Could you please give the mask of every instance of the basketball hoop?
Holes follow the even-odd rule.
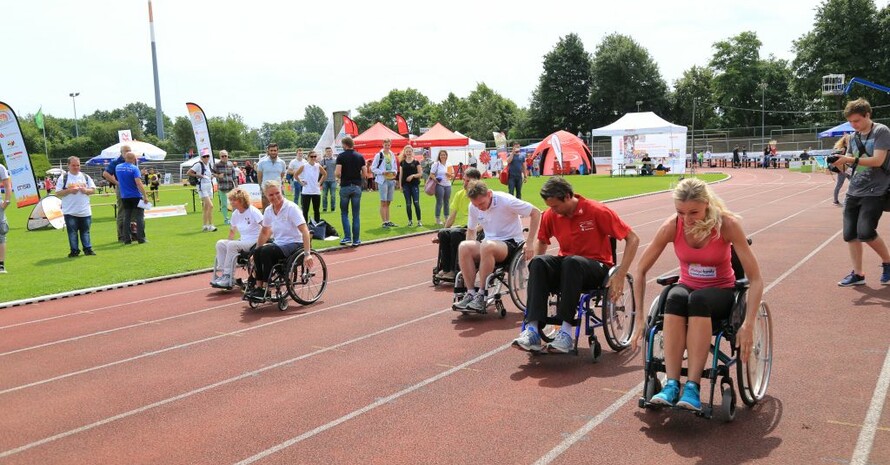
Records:
[[[830,74],[822,77],[822,96],[839,96],[844,94],[845,80],[845,74]]]

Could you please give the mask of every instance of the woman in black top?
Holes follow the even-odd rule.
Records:
[[[406,146],[402,151],[400,155],[400,162],[399,167],[401,188],[406,202],[406,207],[408,219],[408,226],[413,226],[413,220],[411,206],[413,203],[417,218],[417,226],[421,228],[421,213],[419,201],[419,181],[422,176],[420,164],[415,158],[412,146]]]

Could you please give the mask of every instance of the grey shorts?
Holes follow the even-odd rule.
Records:
[[[7,240],[6,237],[9,230],[9,226],[7,220],[6,222],[6,218],[2,218],[1,220],[0,218],[0,244],[4,244]]]
[[[393,200],[395,188],[396,180],[386,180],[381,183],[379,183],[378,187],[381,201],[391,202]]]

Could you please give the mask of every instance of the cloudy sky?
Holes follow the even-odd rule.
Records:
[[[163,110],[170,118],[186,114],[185,101],[198,102],[209,116],[241,115],[250,126],[302,117],[305,105],[316,104],[328,112],[353,109],[368,101],[381,99],[390,89],[413,87],[438,103],[451,91],[464,98],[480,81],[525,107],[540,75],[542,58],[564,34],[577,33],[591,53],[606,34],[617,32],[631,36],[652,54],[670,84],[692,65],[705,65],[713,53],[712,44],[746,30],[755,30],[764,44],[760,54],[791,58],[792,42],[812,27],[816,1],[804,0],[730,2],[689,0],[607,2],[552,0],[544,2],[459,0],[437,3],[423,1],[353,0],[294,2],[263,0],[153,0]],[[4,71],[0,76],[0,98],[22,115],[35,113],[42,104],[45,114],[73,117],[71,92],[81,92],[76,101],[78,115],[117,108],[136,100],[154,106],[154,96],[147,0],[19,0],[4,15]],[[879,8],[889,0],[878,0]]]

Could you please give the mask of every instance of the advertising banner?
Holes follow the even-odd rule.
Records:
[[[39,194],[37,190],[37,183],[30,159],[25,146],[15,112],[6,104],[0,101],[0,143],[10,176],[17,207],[33,205],[39,202]]]
[[[670,169],[671,174],[681,174],[685,172],[685,152],[686,148],[685,133],[681,133],[645,134],[632,134],[612,137],[612,166],[613,172],[623,172],[627,167],[638,172],[641,165],[643,156],[648,155],[652,160],[654,165],[661,164]]]
[[[211,167],[213,167],[213,161],[210,136],[206,116],[201,107],[194,103],[188,103],[186,104],[195,137],[196,145],[199,156],[207,154],[211,155]]]
[[[131,130],[119,130],[118,133],[119,139],[119,143],[124,144],[128,143],[133,141],[131,133]]]

